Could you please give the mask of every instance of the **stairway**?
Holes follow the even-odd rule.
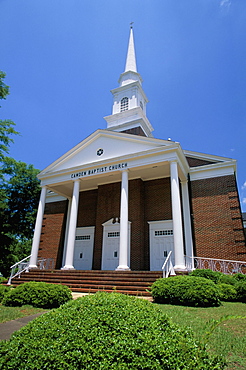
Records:
[[[53,283],[67,285],[73,292],[88,293],[95,293],[98,291],[104,291],[109,292],[116,291],[124,294],[140,296],[150,296],[151,294],[147,291],[153,282],[162,276],[162,272],[140,271],[113,271],[91,270],[87,271],[81,270],[30,270],[29,272],[25,272],[20,275],[20,278],[14,278],[11,284],[14,286],[30,281]]]

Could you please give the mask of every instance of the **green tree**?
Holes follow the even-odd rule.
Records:
[[[30,254],[31,242],[38,203],[40,189],[37,175],[39,171],[32,166],[7,156],[10,144],[14,142],[12,135],[16,135],[19,133],[14,129],[15,123],[9,120],[0,120],[0,272],[7,277],[11,265]],[[9,92],[9,87],[4,83],[5,73],[0,71],[0,99],[5,99]]]

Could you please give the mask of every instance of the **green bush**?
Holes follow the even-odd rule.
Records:
[[[48,308],[56,308],[72,299],[72,294],[69,288],[65,286],[58,284],[50,284],[43,282],[28,282],[20,285],[10,291],[4,298],[2,303],[6,306],[14,306],[31,305],[35,307]]]
[[[236,281],[246,281],[246,275],[245,275],[241,273],[236,273],[238,274],[234,274],[233,277]]]
[[[242,280],[238,282],[237,283],[235,286],[237,293],[237,299],[238,301],[246,303],[246,281]]]
[[[212,306],[216,306],[220,305],[220,295],[219,290],[215,284],[211,281],[207,279],[202,277],[190,276],[174,276],[176,277],[158,279],[151,287],[151,292],[155,302],[162,303],[182,305],[207,307]]]
[[[13,335],[9,341],[0,343],[0,370],[10,369],[27,370],[42,369],[53,370],[74,370],[79,369],[88,370],[129,370],[142,369],[161,370],[194,369],[207,370],[224,369],[224,362],[211,356],[202,348],[198,346],[190,332],[175,325],[168,318],[158,307],[145,300],[116,293],[108,293],[103,292],[83,297],[68,303],[55,310],[49,312],[31,322]]]
[[[188,275],[191,276],[202,277],[213,281],[214,283],[218,283],[220,279],[223,274],[222,273],[217,271],[213,271],[210,269],[197,269],[193,271]]]
[[[234,277],[234,275],[230,275],[224,274],[222,273],[218,281],[219,284],[224,284],[235,285],[237,281]]]
[[[222,283],[217,285],[220,291],[220,299],[223,301],[231,301],[229,302],[237,301],[237,291],[235,287],[229,284]]]
[[[9,291],[10,287],[8,286],[0,285],[0,303],[1,303],[4,297]]]

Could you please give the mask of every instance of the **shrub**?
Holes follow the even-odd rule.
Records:
[[[237,292],[234,286],[233,286],[229,284],[222,283],[217,285],[220,291],[220,299],[223,301],[236,301],[237,299]]]
[[[221,276],[221,275],[225,275],[220,272],[216,271],[212,271],[211,269],[197,269],[193,271],[192,271],[189,276],[203,277],[204,278],[211,280],[215,283],[216,283],[220,280]]]
[[[246,281],[246,275],[245,275],[241,273],[237,273],[233,275],[233,278],[237,281]]]
[[[10,287],[8,286],[0,285],[0,301],[1,303],[4,297],[9,291]]]
[[[242,280],[238,282],[237,283],[235,286],[237,293],[237,299],[238,301],[246,303],[246,281]]]
[[[234,277],[234,275],[230,275],[224,274],[222,273],[218,281],[219,284],[224,284],[235,285],[237,281]]]
[[[32,370],[36,369],[59,370],[63,369],[70,370],[78,369],[103,370],[151,369],[156,370],[167,369],[171,370],[184,369],[198,369],[202,370],[223,369],[224,365],[223,361],[212,357],[195,343],[191,333],[174,325],[158,307],[145,300],[116,293],[109,293],[101,292],[96,294],[79,298],[45,314],[31,322],[13,335],[9,341],[0,343],[0,369]]]
[[[220,300],[219,298],[220,294],[218,289],[216,285],[211,281],[207,279],[201,277],[189,276],[177,276],[175,277],[158,279],[151,287],[151,292],[155,302],[181,305],[196,306],[206,307],[211,306],[216,306],[220,305]]]
[[[73,298],[70,289],[66,286],[58,284],[50,284],[42,282],[28,282],[20,285],[13,289],[4,297],[3,302],[4,306],[21,306],[26,304],[31,305],[35,307],[48,308],[54,308],[58,307]]]

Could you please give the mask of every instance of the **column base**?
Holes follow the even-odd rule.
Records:
[[[114,270],[117,271],[131,271],[131,269],[126,265],[120,265]]]
[[[186,266],[184,265],[175,265],[174,267],[174,271],[177,272],[187,272],[188,271]]]
[[[28,269],[38,269],[38,266],[36,265],[30,265],[29,264]]]
[[[63,267],[62,266],[61,270],[75,270],[75,268],[71,265],[67,265]]]

